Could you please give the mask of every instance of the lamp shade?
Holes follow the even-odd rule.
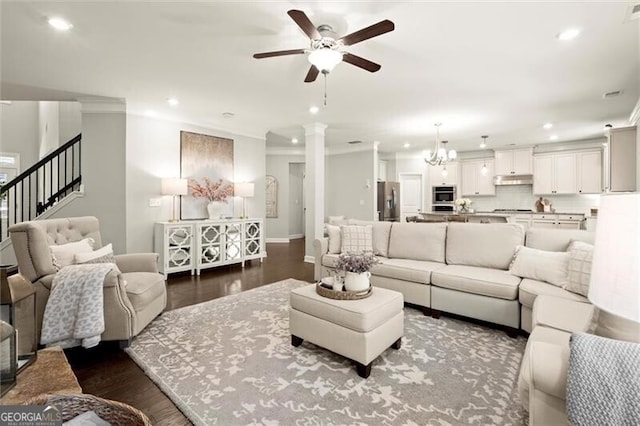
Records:
[[[602,195],[598,215],[589,293],[588,299],[599,308],[610,313],[640,323],[640,193],[626,193]]]
[[[163,195],[187,195],[188,191],[188,183],[187,179],[175,178],[166,178],[162,179],[161,186],[161,190]]]
[[[234,183],[234,195],[241,197],[253,197],[255,190],[255,186],[253,182],[243,182],[239,183]]]

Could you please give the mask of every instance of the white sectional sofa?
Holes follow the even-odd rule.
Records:
[[[572,239],[593,243],[593,233],[575,230],[531,229],[526,233],[519,224],[435,223],[367,222],[351,220],[349,224],[372,226],[373,252],[382,261],[372,269],[372,285],[402,292],[405,302],[422,307],[425,315],[431,314],[437,317],[441,311],[477,319],[504,326],[511,335],[519,329],[531,332],[531,310],[536,296],[545,294],[587,303],[586,298],[546,282],[515,276],[508,271],[517,246],[521,245],[551,251],[565,251]],[[329,275],[329,271],[335,267],[340,251],[340,245],[326,237],[314,241],[315,255],[315,280]]]

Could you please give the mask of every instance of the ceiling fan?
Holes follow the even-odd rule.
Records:
[[[339,63],[343,61],[373,73],[380,69],[381,65],[345,51],[345,47],[349,46],[394,30],[395,26],[391,20],[384,20],[365,28],[339,38],[329,25],[315,26],[303,11],[294,9],[286,12],[310,39],[310,49],[298,49],[268,52],[254,54],[253,57],[257,59],[288,55],[303,54],[309,53],[308,60],[312,64],[304,81],[307,83],[315,81],[321,71],[325,76]]]

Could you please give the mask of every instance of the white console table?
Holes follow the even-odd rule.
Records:
[[[155,251],[160,254],[160,271],[166,277],[170,273],[190,270],[192,274],[200,275],[200,270],[223,265],[241,263],[243,267],[246,260],[257,259],[263,260],[266,255],[264,244],[263,219],[242,219],[198,220],[193,221],[159,222],[155,223],[154,243]]]

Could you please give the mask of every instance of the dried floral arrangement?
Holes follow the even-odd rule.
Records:
[[[380,263],[379,259],[374,256],[372,252],[367,252],[363,254],[354,254],[348,253],[339,255],[338,260],[335,269],[347,271],[345,272],[361,273],[369,271],[376,264]]]
[[[203,177],[203,184],[200,184],[196,179],[189,179],[188,184],[189,194],[195,198],[204,198],[210,201],[226,202],[229,197],[233,196],[234,189],[232,183],[223,181],[223,179],[219,179],[216,181],[212,181],[207,177]]]

